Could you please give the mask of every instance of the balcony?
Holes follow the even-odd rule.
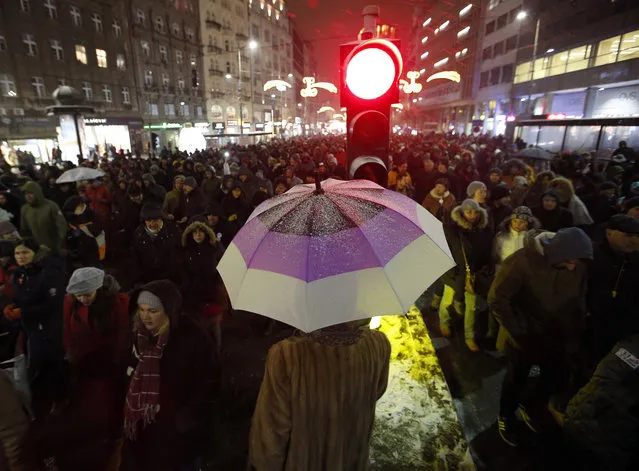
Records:
[[[223,98],[226,94],[224,92],[218,91],[212,91],[210,94],[211,98],[214,99],[219,99]]]
[[[224,75],[223,71],[217,69],[211,68],[209,68],[209,75],[212,76],[216,76],[221,77]]]
[[[236,39],[240,41],[248,41],[249,39],[247,35],[243,33],[236,33]]]
[[[213,19],[206,19],[205,21],[207,29],[208,28],[215,29],[219,31],[220,30],[222,29],[222,25],[220,23]]]
[[[209,45],[207,46],[207,50],[209,53],[213,53],[222,54],[223,52],[222,48],[219,47],[214,45]]]

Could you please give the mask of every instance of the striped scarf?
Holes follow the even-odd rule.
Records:
[[[137,331],[137,347],[139,354],[139,361],[132,377],[126,398],[125,409],[124,431],[127,438],[134,441],[139,430],[153,422],[160,409],[160,362],[168,337],[168,331],[158,337],[156,343],[152,344],[147,330],[142,327]]]

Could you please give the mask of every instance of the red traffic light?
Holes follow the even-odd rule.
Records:
[[[374,100],[384,95],[396,85],[403,67],[401,54],[399,50],[392,42],[381,39],[375,39],[366,42],[352,50],[346,59],[345,74],[344,80],[347,89],[358,98],[365,100]]]

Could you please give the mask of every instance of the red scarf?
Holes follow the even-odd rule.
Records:
[[[160,362],[168,337],[168,331],[158,337],[155,344],[150,343],[149,332],[141,326],[137,333],[137,350],[139,354],[139,360],[131,381],[126,398],[124,428],[125,435],[131,440],[135,440],[138,431],[153,422],[160,409]]]

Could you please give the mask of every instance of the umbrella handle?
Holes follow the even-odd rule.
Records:
[[[320,179],[319,172],[317,171],[315,171],[315,186],[316,188],[314,192],[315,195],[319,195],[324,194],[324,190],[322,189]]]

